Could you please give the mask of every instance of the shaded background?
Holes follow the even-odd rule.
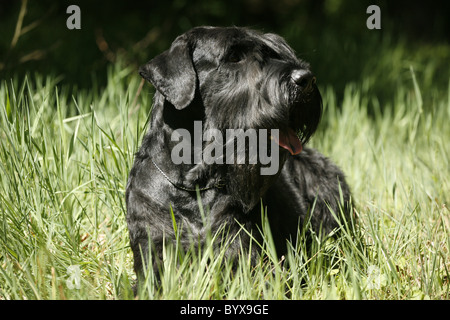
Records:
[[[23,1],[0,0],[0,79],[20,78],[35,72],[59,76],[62,83],[72,84],[79,88],[101,88],[106,82],[107,66],[120,60],[125,65],[138,66],[169,47],[175,37],[197,25],[248,26],[268,32],[274,32],[284,36],[300,57],[310,62],[321,86],[334,86],[339,97],[347,84],[354,83],[380,99],[393,97],[397,81],[408,81],[412,74],[409,67],[413,66],[422,88],[433,90],[447,90],[449,83],[450,41],[450,1],[425,1],[305,0],[243,0],[215,1],[211,0],[139,1],[76,0],[72,1],[28,0],[21,28],[21,35],[13,41],[20,11]],[[67,7],[76,3],[81,9],[81,30],[70,30],[66,29]],[[368,30],[366,26],[367,15],[366,10],[370,4],[377,4],[381,10],[381,30]]]

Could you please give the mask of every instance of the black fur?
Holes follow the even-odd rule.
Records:
[[[170,140],[174,129],[185,128],[193,135],[194,121],[202,121],[203,130],[217,129],[224,133],[226,129],[276,129],[286,133],[289,127],[297,132],[304,146],[316,129],[322,113],[321,98],[308,64],[299,59],[280,35],[266,34],[243,28],[199,27],[179,36],[169,49],[140,68],[140,74],[156,87],[150,128],[142,143],[129,176],[126,195],[128,225],[136,272],[140,277],[143,267],[143,258],[147,259],[151,239],[156,261],[160,258],[163,241],[172,241],[175,237],[170,207],[172,207],[178,226],[183,227],[181,242],[187,248],[194,240],[200,244],[209,229],[213,233],[225,225],[230,237],[240,231],[241,225],[258,237],[262,203],[266,207],[277,250],[282,254],[287,239],[295,239],[299,224],[309,215],[312,207],[311,222],[313,229],[328,232],[338,225],[329,210],[339,213],[342,198],[344,210],[348,213],[350,194],[343,172],[317,151],[306,147],[297,155],[293,155],[284,148],[279,148],[281,170],[274,175],[260,175],[261,164],[193,164],[174,164],[171,160],[171,150],[179,142]],[[240,232],[239,240],[231,244],[228,250],[230,257],[249,245],[250,237],[244,232]],[[201,201],[207,215],[207,225],[203,224],[195,189],[197,185],[200,189]],[[252,245],[253,257],[258,255],[257,246]],[[209,142],[204,142],[202,148],[207,146]]]

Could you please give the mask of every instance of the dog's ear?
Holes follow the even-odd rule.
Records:
[[[140,67],[139,72],[141,76],[152,83],[158,91],[160,91],[169,102],[174,105],[176,109],[180,110],[188,106],[194,98],[196,87],[197,77],[194,69],[191,55],[191,51],[189,46],[187,37],[183,35],[177,38],[172,44],[170,49],[157,56],[146,64]]]

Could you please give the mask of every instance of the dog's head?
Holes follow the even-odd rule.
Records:
[[[170,104],[170,108],[178,110],[189,109],[192,104],[197,108],[200,103],[192,103],[197,97],[200,102],[205,128],[226,129],[242,129],[255,128],[279,129],[278,145],[293,154],[299,153],[316,129],[320,119],[322,110],[321,97],[308,64],[298,59],[294,52],[281,36],[273,34],[264,34],[244,28],[197,27],[178,37],[172,44],[170,49],[157,56],[139,69],[140,75],[152,83]]]

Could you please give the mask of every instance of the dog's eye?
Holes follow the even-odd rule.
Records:
[[[233,51],[229,53],[227,57],[227,61],[231,63],[237,63],[244,59],[244,54],[241,52],[235,51]]]
[[[266,53],[269,58],[271,59],[278,60],[282,60],[281,56],[275,51],[271,49],[268,49]]]
[[[279,54],[273,51],[272,53],[271,51],[270,58],[273,59],[278,60],[282,60],[282,59]]]

